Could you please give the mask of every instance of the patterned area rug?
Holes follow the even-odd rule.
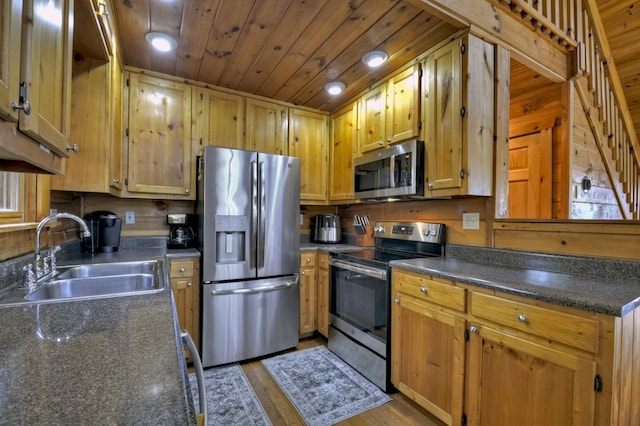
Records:
[[[391,398],[332,353],[324,345],[312,348],[298,351],[266,359],[261,361],[296,408],[307,424],[312,426],[331,425],[388,402]]]
[[[208,407],[208,425],[244,425],[249,426],[272,425],[250,384],[241,367],[237,363],[225,366],[206,369],[204,373]],[[199,412],[199,404],[196,375],[190,372],[189,377],[196,412]]]

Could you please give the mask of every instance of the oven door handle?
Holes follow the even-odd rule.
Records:
[[[336,267],[355,272],[368,276],[383,280],[387,280],[387,273],[386,269],[369,268],[365,266],[359,265],[349,262],[342,261],[338,259],[329,259],[329,264]]]

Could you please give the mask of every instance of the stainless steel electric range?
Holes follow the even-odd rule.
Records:
[[[376,223],[374,229],[375,247],[330,253],[330,301],[329,305],[330,321],[328,344],[329,349],[383,390],[388,392],[393,390],[390,380],[391,312],[391,269],[389,265],[390,261],[432,256],[444,256],[445,225],[436,223],[414,222],[395,222],[385,221]]]

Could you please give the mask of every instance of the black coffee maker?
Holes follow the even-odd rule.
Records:
[[[196,247],[195,228],[197,225],[197,215],[193,214],[167,214],[167,223],[170,227],[169,240],[168,238],[167,248],[180,249]]]
[[[122,221],[115,213],[107,211],[93,211],[95,212],[85,214],[83,218],[91,233],[91,237],[83,239],[83,247],[85,251],[92,253],[108,253],[117,251],[119,246]]]

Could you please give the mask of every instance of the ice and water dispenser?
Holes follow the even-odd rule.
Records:
[[[233,263],[244,262],[246,258],[245,247],[245,243],[249,229],[249,221],[246,215],[236,215],[232,216],[226,215],[217,215],[215,218],[216,240],[216,263]]]

